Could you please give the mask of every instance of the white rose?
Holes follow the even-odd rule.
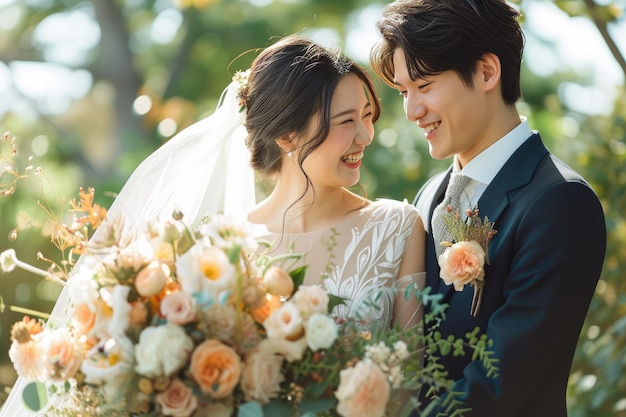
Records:
[[[311,350],[316,351],[320,349],[327,349],[331,347],[338,335],[337,323],[330,317],[326,315],[315,313],[307,321],[305,327],[305,332],[307,344]]]
[[[143,330],[140,335],[139,342],[135,347],[135,354],[137,362],[135,369],[137,373],[148,377],[169,376],[181,369],[187,362],[194,346],[192,340],[185,332],[183,328],[173,324],[167,323],[168,324],[154,327],[149,327]]]

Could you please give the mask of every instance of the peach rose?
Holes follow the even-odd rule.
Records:
[[[266,287],[268,293],[279,296],[286,297],[290,297],[294,290],[294,283],[292,278],[282,269],[272,265],[265,273],[263,277],[263,281]]]
[[[148,265],[141,269],[135,278],[135,286],[139,294],[147,297],[159,294],[165,286],[170,275],[170,269],[166,264],[156,260],[152,260]]]
[[[316,313],[323,314],[327,314],[329,299],[327,291],[318,286],[300,286],[293,297],[293,301],[296,305],[302,316],[305,319]]]
[[[72,377],[76,372],[80,366],[81,362],[81,356],[74,339],[69,328],[58,328],[45,335],[44,343],[44,349],[47,360],[51,367],[51,378],[64,381]]]
[[[216,340],[211,339],[204,342],[195,349],[192,355],[189,370],[192,376],[203,392],[213,398],[224,398],[231,394],[238,383],[242,372],[242,364],[240,359],[236,352],[231,348]]]
[[[281,370],[284,359],[280,356],[260,351],[255,351],[246,357],[245,365],[242,376],[241,385],[246,400],[251,401],[257,401],[262,404],[266,404],[273,398],[278,396],[280,389],[280,384],[285,380]]]
[[[294,303],[288,301],[272,312],[263,325],[267,332],[267,337],[271,339],[272,338],[287,339],[293,341],[299,339],[304,336],[304,323],[303,319]]]
[[[143,302],[138,301],[130,302],[130,307],[131,307],[129,315],[129,321],[131,325],[140,325],[145,323],[148,317],[148,310],[146,306]]]
[[[195,301],[190,295],[182,291],[178,291],[166,295],[161,302],[160,309],[161,314],[171,323],[179,325],[184,325],[193,321],[196,319]]]
[[[195,411],[198,406],[198,400],[193,394],[192,389],[188,388],[180,379],[174,379],[170,384],[166,390],[156,395],[155,401],[161,406],[161,413],[166,416],[181,417],[188,417]]]
[[[80,333],[84,335],[88,335],[93,328],[95,324],[96,320],[96,311],[90,307],[87,303],[82,303],[75,306],[74,310],[71,317],[71,323],[76,330]]]
[[[335,395],[338,400],[337,411],[341,416],[348,417],[380,417],[384,416],[387,403],[389,399],[391,390],[386,377],[380,367],[370,360],[362,360],[353,367],[345,369],[340,372],[340,382]]]
[[[475,241],[463,241],[455,243],[451,246],[446,248],[443,253],[439,256],[438,261],[441,269],[440,276],[447,285],[453,284],[456,291],[462,291],[465,284],[471,283],[476,280],[482,280],[484,276],[485,253],[481,246]]]

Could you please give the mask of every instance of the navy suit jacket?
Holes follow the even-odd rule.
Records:
[[[427,286],[444,295],[444,301],[449,307],[439,329],[443,334],[463,337],[477,326],[493,340],[495,355],[499,360],[497,378],[487,378],[482,364],[468,357],[445,357],[442,361],[455,383],[453,391],[463,392],[464,405],[472,409],[465,417],[566,417],[566,388],[575,347],[603,265],[606,245],[606,227],[602,207],[595,193],[583,178],[549,152],[536,132],[513,154],[486,189],[478,202],[480,217],[487,215],[497,231],[489,246],[490,264],[485,266],[485,283],[480,311],[476,317],[470,316],[473,288],[468,285],[459,293],[441,280],[432,236],[427,232],[426,250]],[[414,200],[425,221],[430,222],[434,208],[442,199],[450,174],[450,169],[426,182]]]

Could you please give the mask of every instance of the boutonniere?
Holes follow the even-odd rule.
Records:
[[[490,241],[497,232],[494,228],[494,223],[489,221],[488,217],[480,218],[478,209],[467,209],[465,220],[461,219],[460,213],[449,210],[444,212],[443,219],[452,237],[452,242],[445,241],[440,243],[445,249],[438,258],[440,269],[440,276],[447,286],[453,284],[456,291],[462,291],[467,283],[473,286],[474,290],[470,314],[475,317],[480,309],[483,288],[485,284],[484,264],[489,264],[488,247]]]

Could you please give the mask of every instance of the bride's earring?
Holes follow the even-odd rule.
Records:
[[[292,151],[288,151],[287,154],[287,155],[290,159],[293,155],[293,152]]]

